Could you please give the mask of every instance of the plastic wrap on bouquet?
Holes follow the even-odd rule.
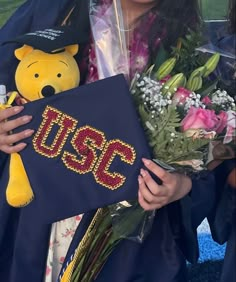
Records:
[[[90,0],[90,19],[91,23],[96,55],[96,59],[99,79],[111,76],[116,74],[123,73],[127,80],[129,79],[129,59],[123,19],[120,5],[120,1],[114,0],[116,1],[105,0],[102,8],[96,1]],[[117,237],[130,239],[141,243],[149,232],[151,228],[153,219],[156,211],[146,212],[142,209],[137,200],[130,202],[122,202],[110,206],[110,211],[112,219],[113,229]],[[137,182],[137,190],[138,188],[138,180]]]
[[[235,49],[236,35],[232,34],[227,36],[221,40],[219,41],[218,45],[211,43],[198,47],[197,50],[203,53],[210,54],[215,54],[216,52],[220,54],[221,57],[218,65],[216,69],[215,74],[220,82],[221,88],[225,88],[234,99],[236,99],[235,88],[236,90],[236,56]]]
[[[106,0],[102,6],[96,1],[90,1],[90,19],[92,28],[93,36],[95,47],[96,57],[98,72],[99,79],[110,77],[110,76],[122,73],[127,77],[129,72],[129,68],[125,35],[122,30],[123,24],[120,7],[120,1],[112,1]]]

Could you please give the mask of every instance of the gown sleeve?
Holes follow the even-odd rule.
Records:
[[[192,176],[192,189],[190,193],[180,200],[173,203],[168,206],[168,211],[170,223],[171,228],[176,241],[180,249],[186,258],[189,262],[194,263],[198,260],[199,253],[197,235],[197,228],[205,217],[207,217],[211,211],[214,205],[215,199],[215,178],[213,173],[204,171],[204,172],[196,174]]]
[[[220,244],[225,243],[230,235],[232,229],[234,212],[236,208],[236,195],[235,190],[230,187],[230,186],[226,184],[226,180],[228,176],[231,171],[236,165],[236,159],[232,159],[230,160],[226,160],[213,171],[215,176],[216,182],[215,188],[216,198],[215,202],[211,211],[208,217],[209,224],[210,226],[213,239]]]

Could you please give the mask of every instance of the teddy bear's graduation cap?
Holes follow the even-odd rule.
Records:
[[[132,100],[127,83],[123,75],[118,75],[75,88],[54,96],[25,104],[25,109],[20,115],[32,115],[34,119],[28,124],[15,131],[31,128],[35,130],[34,136],[25,140],[29,144],[20,154],[34,194],[34,200],[24,208],[31,214],[40,221],[50,223],[81,213],[121,201],[137,198],[138,186],[138,177],[142,164],[141,157],[150,158],[149,148]],[[6,175],[8,170],[6,165]]]
[[[74,44],[83,44],[87,42],[89,38],[89,34],[80,29],[69,26],[57,26],[59,27],[54,27],[30,32],[9,40],[2,44],[11,43],[18,43],[28,45],[47,53],[54,53],[63,50],[65,46],[68,46]]]

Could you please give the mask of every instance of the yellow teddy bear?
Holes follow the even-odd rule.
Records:
[[[15,75],[15,79],[17,90],[23,98],[25,102],[29,102],[38,99],[51,96],[60,92],[68,90],[77,87],[80,81],[80,74],[78,66],[74,56],[78,51],[78,44],[72,44],[49,53],[39,50],[27,45],[15,50],[15,56],[20,61],[17,67]],[[31,202],[34,196],[30,183],[19,153],[13,153],[10,155],[9,174],[9,179],[6,191],[7,202],[12,206],[17,207],[21,207],[26,205]]]

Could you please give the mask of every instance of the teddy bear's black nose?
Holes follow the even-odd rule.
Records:
[[[41,92],[44,97],[48,97],[54,95],[55,94],[55,90],[52,86],[48,85],[46,86],[44,86]]]

